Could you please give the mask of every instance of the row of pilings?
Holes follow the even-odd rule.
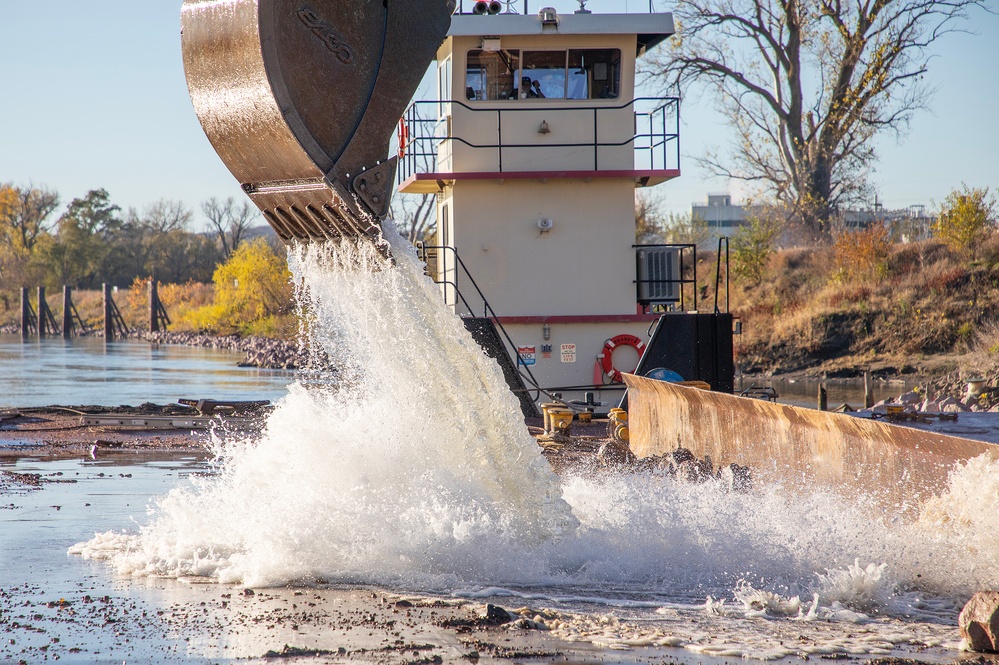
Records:
[[[37,291],[37,311],[31,304],[29,288],[23,286],[20,293],[21,317],[20,333],[22,338],[26,339],[36,335],[40,338],[59,336],[68,339],[76,335],[84,335],[93,333],[80,316],[73,302],[73,289],[69,286],[63,286],[61,326],[48,305],[45,286],[38,286]],[[106,340],[128,337],[129,333],[128,327],[113,297],[114,288],[105,282],[102,286],[103,299],[103,335]],[[163,330],[170,324],[170,320],[158,294],[158,286],[155,279],[150,279],[148,290],[149,331],[154,333]]]

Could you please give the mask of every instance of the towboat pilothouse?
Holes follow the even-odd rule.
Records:
[[[641,57],[675,32],[671,14],[654,12],[651,3],[639,13],[599,13],[586,10],[584,1],[568,12],[516,2],[465,2],[453,15],[449,33],[437,54],[438,99],[414,102],[399,125],[399,192],[437,195],[437,240],[422,247],[430,275],[441,285],[445,299],[487,350],[505,364],[510,385],[521,394],[525,413],[557,394],[567,401],[616,404],[623,392],[621,373],[635,370],[661,312],[691,309],[691,299],[683,300],[683,265],[693,262],[694,247],[635,245],[635,188],[654,187],[679,176],[678,98],[636,96],[636,65]]]

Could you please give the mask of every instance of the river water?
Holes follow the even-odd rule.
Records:
[[[101,338],[81,337],[68,340],[53,338],[24,340],[14,335],[0,335],[0,407],[30,407],[56,405],[136,405],[144,403],[169,404],[182,398],[228,400],[274,400],[285,394],[294,377],[294,372],[237,367],[244,354],[202,348],[168,345],[154,345],[140,340],[124,340],[107,343]]]
[[[69,590],[123,589],[142,618],[179,604],[198,612],[199,591],[179,591],[178,583],[199,589],[373,587],[397,592],[555,608],[562,613],[549,635],[602,648],[606,655],[634,648],[633,663],[648,657],[640,649],[674,647],[688,658],[729,657],[760,659],[851,657],[918,652],[923,660],[947,661],[958,657],[957,611],[972,591],[999,586],[999,467],[981,459],[955,470],[949,490],[911,519],[871,511],[871,498],[760,487],[737,493],[721,482],[681,483],[654,473],[590,473],[556,478],[525,425],[497,366],[483,355],[425,278],[415,257],[396,244],[394,267],[366,243],[331,254],[314,247],[293,256],[291,262],[312,318],[313,344],[346,361],[333,384],[290,385],[259,437],[243,440],[217,438],[210,473],[193,475],[201,463],[190,459],[184,468],[136,463],[112,470],[113,484],[88,462],[22,463],[59,479],[78,479],[11,502],[0,537],[0,557],[10,562],[27,550],[26,561],[8,569],[22,589],[14,598],[30,604]],[[221,652],[207,639],[189,641],[169,631],[154,640],[178,662],[247,657],[247,652]],[[107,648],[107,641],[76,653],[79,662]],[[17,649],[1,645],[0,656],[15,658]],[[23,629],[16,640],[42,639]],[[49,576],[60,582],[46,594]],[[156,591],[142,592],[143,579]]]
[[[139,340],[117,340],[106,344],[102,338],[81,337],[70,340],[55,338],[22,340],[18,335],[0,335],[0,407],[96,404],[104,406],[171,403],[180,398],[208,398],[222,400],[274,400],[286,394],[287,388],[295,379],[294,371],[244,368],[237,365],[245,354],[205,348],[170,345],[155,345]],[[816,409],[819,381],[810,379],[737,378],[735,392],[758,386],[775,388],[780,403]],[[862,381],[836,380],[827,383],[829,409],[845,403],[857,409],[863,407],[864,393]],[[871,392],[876,401],[896,396],[918,384],[904,381],[874,381]]]
[[[811,378],[803,379],[791,379],[754,377],[748,378],[740,377],[735,380],[735,394],[758,387],[770,387],[776,391],[778,403],[815,409],[818,403],[818,390],[820,385],[825,385],[827,392],[827,409],[835,409],[845,404],[856,410],[863,410],[865,397],[863,379],[838,379],[823,381]],[[916,380],[872,380],[871,385],[871,395],[874,402],[896,397],[921,384]]]

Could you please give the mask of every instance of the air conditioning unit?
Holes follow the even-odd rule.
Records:
[[[681,249],[677,247],[652,247],[639,249],[637,254],[638,262],[638,300],[640,304],[647,305],[679,301],[682,287],[680,280]]]

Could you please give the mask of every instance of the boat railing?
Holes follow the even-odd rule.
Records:
[[[570,103],[522,106],[514,102],[498,102],[487,105],[471,105],[461,100],[417,100],[408,108],[401,122],[399,183],[418,173],[438,173],[439,149],[447,142],[459,143],[472,149],[495,152],[495,172],[504,173],[504,155],[511,150],[542,150],[578,148],[592,150],[592,171],[605,170],[600,157],[607,159],[606,149],[634,146],[634,168],[653,171],[679,170],[680,160],[679,121],[679,97],[638,97],[623,103],[602,103],[590,105]],[[504,123],[508,126],[518,114],[527,113],[537,115],[546,112],[564,114],[583,114],[587,119],[578,123],[586,129],[577,133],[587,138],[560,142],[526,143],[505,142],[503,137]],[[455,133],[450,119],[450,106],[458,106],[470,113],[495,115],[496,142],[480,142]],[[599,128],[612,122],[602,116],[612,116],[628,108],[632,109],[634,117],[634,133],[624,140],[614,141],[601,138]]]
[[[730,282],[729,278],[730,270],[730,264],[729,237],[725,236],[718,237],[718,245],[716,257],[716,267],[714,295],[714,311],[717,315],[723,311],[719,306],[719,297],[721,290],[722,279],[724,279],[724,288],[725,297],[724,312],[728,314],[730,306]],[[722,267],[724,264],[724,278],[722,276]]]
[[[446,303],[455,305],[456,312],[461,316],[478,317],[477,311],[482,311],[481,317],[492,320],[501,335],[510,348],[516,350],[517,347],[503,325],[499,317],[491,306],[469,270],[462,260],[455,247],[442,245],[429,245],[418,241],[417,246],[418,258],[426,264],[428,276],[437,284],[442,287],[444,298]],[[517,369],[527,386],[536,393],[533,399],[537,399],[543,391],[528,366],[517,362]],[[475,295],[477,308],[473,307],[458,286],[459,272],[471,287]]]
[[[693,310],[697,312],[697,244],[633,244],[636,251],[636,284],[639,305],[646,311],[663,311],[678,305],[679,311],[686,311],[686,285],[693,285],[692,292]],[[729,313],[730,299],[730,264],[729,237],[722,236],[718,240],[714,286],[714,314]],[[692,276],[688,278],[684,277],[688,264],[691,268]],[[719,302],[724,293],[724,303]]]
[[[548,6],[554,6],[559,12],[567,12],[578,11],[587,4],[594,9],[608,8],[616,13],[656,13],[654,0],[648,0],[647,3],[641,0],[633,0],[629,4],[620,0],[588,0],[582,3],[577,0],[517,0],[499,0],[500,13],[507,14],[530,14]],[[474,14],[477,0],[459,0],[455,9],[455,14]]]

